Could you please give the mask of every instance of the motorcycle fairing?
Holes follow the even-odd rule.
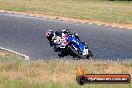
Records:
[[[85,49],[85,45],[82,44],[77,38],[73,37],[68,36],[70,37],[68,37],[68,42],[72,42],[78,46],[82,54],[83,55],[87,55],[88,53],[88,49]]]

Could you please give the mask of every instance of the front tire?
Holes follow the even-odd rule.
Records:
[[[92,52],[89,50],[88,53],[89,54],[85,57],[88,59],[92,58],[93,56]]]
[[[73,55],[74,56],[76,56],[80,58],[80,59],[84,57],[83,56],[71,46],[68,47],[71,52]]]

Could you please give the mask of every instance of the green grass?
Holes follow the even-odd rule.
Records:
[[[125,73],[129,73],[131,76],[132,74],[132,62],[128,61],[123,61],[119,62],[113,61],[94,61],[90,62],[89,60],[66,60],[66,57],[65,60],[55,59],[57,60],[45,60],[31,61],[33,60],[28,61],[23,59],[23,57],[14,54],[3,50],[0,50],[0,88],[132,88],[132,83],[128,84],[87,84],[83,86],[78,85],[76,81],[77,68],[81,65],[85,70],[86,68],[87,73],[94,73],[98,74],[98,73],[102,74],[109,73],[121,73],[119,74]]]
[[[0,62],[7,61],[20,61],[18,60],[22,61],[20,60],[24,59],[24,57],[19,55],[17,55],[14,53],[1,49],[0,50]]]
[[[132,86],[132,84],[88,84],[81,86],[75,83],[67,83],[55,82],[51,82],[47,83],[49,82],[45,83],[47,82],[43,83],[31,84],[27,81],[23,79],[14,79],[6,78],[2,78],[1,80],[0,78],[0,82],[4,84],[0,85],[1,88],[131,88]]]
[[[73,18],[82,19],[94,20],[106,22],[113,23],[131,24],[132,24],[132,2],[115,1],[103,0],[0,0],[0,9],[3,10],[11,10],[15,11],[26,12],[39,13],[47,15],[60,16]]]

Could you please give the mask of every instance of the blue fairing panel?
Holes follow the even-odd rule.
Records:
[[[72,42],[78,46],[80,49],[82,53],[85,47],[84,46],[77,38],[73,37],[68,37],[68,43],[71,42]]]

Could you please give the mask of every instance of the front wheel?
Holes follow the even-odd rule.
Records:
[[[72,55],[80,58],[80,59],[84,57],[79,53],[79,52],[74,49],[74,47],[70,46],[68,46],[69,50],[71,51]]]
[[[92,58],[93,56],[92,52],[89,50],[88,53],[89,54],[85,57],[88,59]]]

